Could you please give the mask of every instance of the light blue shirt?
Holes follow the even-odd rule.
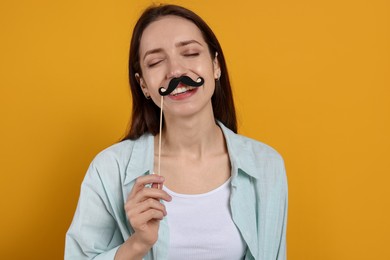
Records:
[[[136,140],[126,140],[112,146],[101,152],[91,163],[81,187],[79,202],[71,225],[66,235],[65,254],[65,259],[114,259],[117,249],[134,231],[130,225],[124,210],[124,205],[137,177],[153,172],[154,158],[154,137],[148,133]],[[245,259],[272,260],[286,260],[287,190],[287,183],[283,159],[274,149],[262,143],[234,133],[219,122],[226,141],[231,165],[231,188],[230,205],[233,221],[237,226],[247,246]],[[146,260],[156,259],[156,255],[159,260],[167,259],[167,253],[169,242],[169,231],[167,221],[169,215],[160,222],[159,235],[157,242],[144,258]]]

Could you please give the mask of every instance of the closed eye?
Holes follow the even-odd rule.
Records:
[[[199,56],[199,53],[187,53],[189,54],[184,54],[185,57],[192,57]]]
[[[162,60],[158,60],[158,61],[153,62],[147,65],[148,68],[154,67],[155,66],[162,62]]]

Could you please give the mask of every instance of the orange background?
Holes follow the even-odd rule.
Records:
[[[288,259],[293,260],[389,259],[390,181],[390,5],[388,0],[338,0],[222,1],[178,0],[170,2],[184,5],[201,15],[215,31],[224,49],[232,79],[239,119],[239,132],[274,146],[285,158],[289,184]],[[1,191],[0,254],[2,259],[63,259],[64,237],[73,216],[78,198],[80,185],[90,161],[98,152],[121,138],[127,126],[131,105],[127,79],[128,46],[133,25],[140,13],[151,1],[129,0],[108,1],[92,0],[77,1],[22,0],[0,2],[0,20],[1,32],[0,83]]]

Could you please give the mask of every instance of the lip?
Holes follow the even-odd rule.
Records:
[[[170,98],[169,99],[177,101],[184,100],[192,96],[197,92],[199,88],[195,88],[191,90],[184,93],[173,96],[174,95],[167,95],[166,97]],[[182,86],[186,86],[181,84],[177,87]]]

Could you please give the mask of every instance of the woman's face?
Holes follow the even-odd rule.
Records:
[[[164,115],[185,116],[199,112],[203,109],[212,109],[211,102],[211,97],[214,92],[215,86],[215,79],[219,78],[220,74],[219,64],[215,54],[210,55],[207,43],[205,42],[201,32],[196,25],[190,21],[180,17],[170,15],[162,18],[150,24],[144,31],[141,38],[139,53],[142,75],[136,75],[143,92],[151,96],[152,100],[159,106],[161,97],[158,92],[160,87],[166,88],[172,78],[186,75],[196,81],[201,76],[205,82],[203,86],[195,89],[190,89],[184,85],[180,85],[176,90],[169,95],[164,97]]]

